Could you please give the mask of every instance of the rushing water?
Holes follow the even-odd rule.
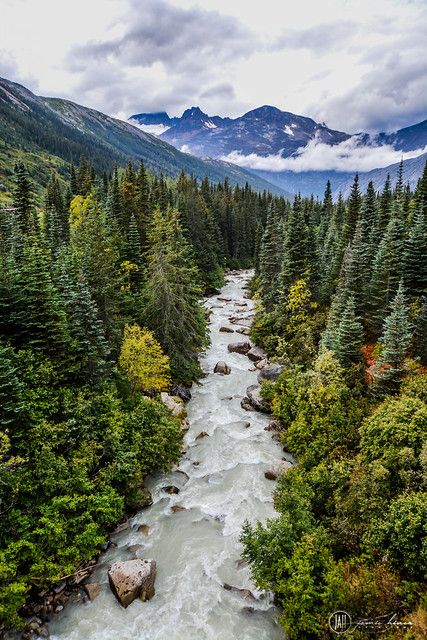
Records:
[[[147,482],[155,503],[138,513],[131,521],[129,529],[112,537],[117,546],[109,550],[101,559],[92,577],[102,583],[102,592],[92,603],[70,605],[49,624],[54,640],[277,640],[284,637],[276,619],[278,614],[269,595],[257,591],[251,583],[249,569],[241,559],[240,533],[243,521],[264,520],[274,515],[272,500],[273,482],[264,479],[264,471],[284,455],[265,428],[268,416],[243,410],[239,404],[248,385],[256,383],[257,372],[250,370],[252,364],[246,356],[226,351],[228,343],[246,339],[238,333],[219,332],[220,326],[238,327],[229,323],[230,315],[249,316],[254,304],[244,297],[244,287],[250,272],[230,276],[219,297],[230,297],[230,303],[211,298],[205,304],[211,310],[211,347],[202,359],[202,366],[207,375],[192,391],[193,396],[187,407],[191,427],[185,437],[186,452],[176,470],[151,477]],[[127,548],[135,543],[144,546],[137,552],[140,557],[153,558],[157,561],[156,595],[148,602],[135,601],[125,610],[119,605],[108,586],[107,571],[112,562],[133,557]],[[225,360],[231,368],[231,374],[226,376],[212,373],[218,360]],[[255,600],[238,591],[224,589],[224,583],[252,590]],[[179,494],[169,495],[162,488],[172,484],[180,488]],[[141,524],[149,525],[148,536],[137,530]],[[172,512],[172,505],[186,507],[184,511]],[[202,430],[210,435],[196,439]],[[247,307],[239,307],[238,303],[247,303]]]

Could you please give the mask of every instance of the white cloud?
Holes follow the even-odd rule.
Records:
[[[409,152],[402,152],[389,145],[376,146],[362,145],[357,135],[333,146],[321,142],[316,138],[312,140],[304,147],[299,148],[292,157],[283,158],[281,154],[266,156],[260,156],[256,154],[242,155],[238,150],[220,158],[246,168],[276,172],[287,171],[299,172],[315,170],[331,170],[347,172],[366,171],[387,166],[401,160],[415,157],[427,151],[427,147]]]

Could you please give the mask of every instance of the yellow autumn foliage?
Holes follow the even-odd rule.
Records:
[[[81,195],[77,195],[73,197],[70,203],[70,214],[69,218],[70,224],[72,229],[76,229],[81,225],[89,210],[95,206],[95,201],[93,196],[89,195],[85,197]]]
[[[147,328],[142,328],[136,324],[125,326],[123,343],[122,344],[119,359],[119,366],[128,376],[136,388],[142,391],[146,391],[150,390],[161,391],[166,390],[170,384],[170,375],[169,358],[164,354],[160,344],[156,340],[151,332]]]

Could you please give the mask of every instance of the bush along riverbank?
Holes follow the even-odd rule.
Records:
[[[360,638],[380,630],[384,637],[422,639],[427,627],[425,579],[427,574],[427,307],[426,290],[427,206],[426,173],[414,195],[403,188],[402,177],[393,191],[387,183],[383,195],[376,195],[371,184],[362,198],[356,179],[350,201],[333,203],[328,188],[322,205],[298,198],[284,216],[272,210],[265,229],[252,288],[259,305],[250,335],[284,368],[276,381],[263,383],[261,394],[271,405],[274,419],[280,423],[282,444],[299,462],[280,476],[274,498],[278,516],[265,526],[245,526],[242,536],[245,557],[250,563],[257,586],[272,589],[282,610],[281,623],[289,639],[331,637],[330,617],[336,610],[345,610],[354,621],[347,637]]]

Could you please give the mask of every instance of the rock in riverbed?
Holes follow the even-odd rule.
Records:
[[[246,336],[250,335],[250,328],[248,327],[241,327],[236,329],[236,332]]]
[[[226,326],[221,326],[219,330],[221,332],[228,333],[232,333],[235,331],[231,328]]]
[[[276,381],[282,372],[285,370],[285,366],[277,363],[274,363],[264,367],[260,372],[257,377],[258,381],[260,384],[265,381]]]
[[[244,397],[241,401],[241,403],[240,404],[243,409],[247,411],[254,411],[256,410],[247,397]]]
[[[154,586],[156,574],[156,562],[153,560],[143,559],[134,559],[126,561],[114,563],[108,572],[108,576],[111,589],[122,606],[126,608],[130,604],[137,598],[144,600],[150,599],[155,595],[155,590]]]
[[[215,373],[219,373],[225,375],[229,375],[231,371],[231,369],[224,361],[220,361],[215,365],[214,372]]]
[[[247,397],[251,405],[257,410],[262,412],[269,413],[270,409],[269,403],[263,399],[260,393],[260,387],[257,385],[250,385],[246,391]]]
[[[178,397],[179,398],[184,402],[189,402],[189,400],[191,400],[192,395],[190,390],[186,387],[179,385],[173,385],[171,389],[172,396]]]
[[[249,351],[250,351],[251,347],[250,343],[247,341],[243,341],[245,342],[230,343],[227,348],[229,352],[237,353],[246,355]]]
[[[255,346],[253,346],[246,354],[249,359],[254,362],[258,362],[266,359],[267,355],[265,351],[259,347]]]

